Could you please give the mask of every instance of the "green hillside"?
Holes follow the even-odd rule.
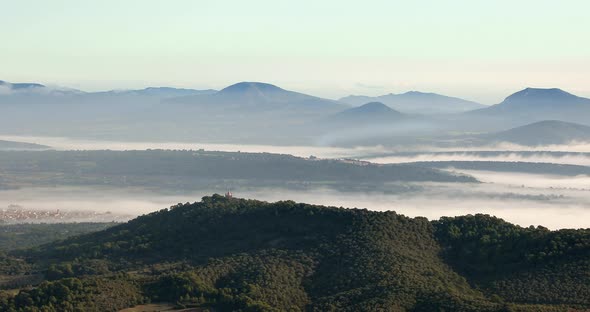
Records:
[[[218,311],[561,311],[590,308],[590,230],[549,231],[543,228],[522,228],[493,217],[483,215],[449,218],[431,222],[424,218],[409,218],[395,213],[308,205],[287,201],[273,203],[229,198],[215,195],[193,204],[180,204],[101,231],[72,238],[26,251],[19,251],[8,256],[15,261],[25,258],[30,267],[20,268],[21,274],[42,273],[45,281],[34,288],[20,287],[20,291],[6,291],[0,294],[0,311],[61,311],[66,310],[109,311],[149,302],[169,302],[181,307],[204,307]]]
[[[114,151],[50,151],[37,152],[25,151],[0,152],[0,182],[8,187],[37,186],[43,187],[60,185],[75,186],[147,187],[152,189],[177,191],[181,190],[271,187],[275,188],[306,189],[330,188],[343,191],[376,190],[391,190],[390,184],[402,182],[429,182],[474,183],[479,182],[471,176],[453,174],[436,169],[404,164],[374,164],[363,161],[309,158],[304,158],[281,154],[178,150]]]
[[[78,235],[89,233],[105,229],[117,223],[48,223],[26,224],[0,224],[0,252],[5,251],[28,248]]]

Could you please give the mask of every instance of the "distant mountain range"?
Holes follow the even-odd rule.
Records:
[[[264,82],[242,82],[231,85],[219,91],[161,87],[151,87],[135,90],[115,90],[100,92],[86,92],[74,89],[49,87],[38,83],[13,83],[0,81],[0,133],[19,135],[34,135],[94,137],[121,140],[176,140],[222,142],[301,144],[328,142],[348,142],[352,140],[357,144],[380,144],[384,142],[399,143],[402,137],[412,138],[419,137],[427,140],[453,133],[493,133],[477,138],[488,141],[496,138],[508,141],[513,133],[501,134],[499,131],[541,121],[552,120],[585,124],[590,120],[590,99],[579,97],[558,89],[546,89],[528,88],[508,96],[502,103],[487,107],[474,102],[432,93],[412,92],[385,95],[377,97],[351,96],[336,101],[287,90]],[[574,133],[571,127],[542,126],[548,129],[543,141],[514,139],[515,143],[531,145],[561,143],[564,139],[582,140],[581,130]],[[560,138],[556,132],[568,132]]]
[[[76,96],[71,100],[80,100],[80,98],[110,96],[110,97],[127,96],[139,96],[163,98],[202,94],[207,94],[216,92],[216,90],[200,90],[180,88],[164,87],[150,87],[142,89],[116,90],[93,92],[87,92],[70,88],[58,88],[50,87],[37,83],[12,83],[0,80],[0,97],[26,95],[42,95],[46,96],[57,95],[63,95]]]
[[[86,93],[89,94],[99,95],[120,96],[140,96],[166,98],[195,95],[208,94],[212,94],[218,91],[210,89],[203,90],[187,89],[183,88],[161,87],[148,87],[148,88],[133,90],[115,90],[102,92]]]
[[[63,92],[52,92],[52,88],[43,86],[22,92],[15,92],[9,84],[0,91],[0,133],[19,135],[29,135],[95,137],[119,140],[167,140],[233,142],[275,142],[304,144],[303,137],[312,136],[314,129],[304,125],[347,109],[347,105],[335,101],[286,90],[270,84],[255,82],[242,82],[226,87],[220,91],[168,88],[148,88],[140,90],[117,90],[102,92],[85,92],[74,90]]]
[[[458,113],[485,107],[484,105],[474,102],[454,97],[446,96],[434,93],[426,93],[414,91],[410,91],[402,94],[389,94],[375,97],[363,96],[355,96],[353,95],[342,98],[338,101],[356,106],[371,102],[381,102],[403,113],[420,114],[435,114]]]
[[[287,110],[296,112],[309,110],[313,113],[324,112],[332,113],[346,109],[347,106],[335,101],[286,90],[271,84],[258,82],[240,82],[227,87],[219,91],[210,89],[204,90],[164,87],[149,87],[144,89],[130,90],[114,90],[98,92],[86,92],[74,89],[56,88],[47,87],[41,84],[31,83],[15,83],[1,82],[0,87],[0,104],[40,104],[49,103],[57,105],[51,108],[58,109],[63,105],[95,104],[100,109],[113,109],[124,111],[128,108],[145,108],[153,104],[165,104],[166,110],[173,114],[181,113],[190,107],[190,112],[195,112],[195,109],[223,111],[226,115],[236,111],[242,113],[259,113],[265,111]],[[97,107],[87,106],[83,108],[95,112]],[[180,106],[172,104],[184,104]]]
[[[232,113],[227,109],[253,111],[285,109],[292,110],[305,110],[310,109],[318,111],[338,111],[346,108],[345,106],[335,101],[286,90],[271,84],[258,82],[241,82],[227,87],[215,93],[198,95],[192,95],[170,99],[168,103],[178,103],[196,105],[206,108],[223,109],[228,113]]]

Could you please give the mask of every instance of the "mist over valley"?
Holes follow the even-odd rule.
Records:
[[[590,312],[590,53],[588,1],[455,1],[272,1],[82,1],[52,1],[5,1],[0,12],[2,34],[0,90],[0,312],[350,312],[373,311],[410,312]]]

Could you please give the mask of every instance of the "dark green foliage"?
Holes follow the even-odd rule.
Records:
[[[128,306],[142,303],[144,300],[137,285],[123,276],[116,276],[107,278],[91,278],[85,279],[71,278],[67,278],[52,282],[44,282],[34,288],[21,290],[15,297],[5,296],[0,296],[0,310],[5,311],[98,311],[117,311]]]
[[[122,306],[130,306],[146,298],[154,302],[170,302],[182,307],[212,307],[219,311],[564,311],[569,308],[590,309],[588,251],[589,230],[566,230],[553,232],[543,228],[521,228],[492,217],[482,215],[443,219],[431,223],[426,218],[410,218],[393,213],[308,205],[288,201],[269,203],[252,200],[230,199],[215,195],[193,204],[180,204],[104,230],[44,246],[22,254],[32,262],[45,267],[46,278],[56,280],[47,285],[59,285],[63,281],[78,279],[84,286],[117,275],[113,282],[131,287],[127,295],[117,294]],[[101,297],[109,297],[113,288],[101,287],[91,294]],[[79,292],[70,303],[87,302],[86,292]],[[47,300],[27,302],[31,306],[48,306]],[[17,304],[16,299],[8,299],[5,308]]]
[[[163,275],[153,283],[146,285],[147,293],[151,295],[153,301],[161,300],[171,302],[180,301],[184,304],[214,305],[219,309],[226,310],[263,311],[301,311],[311,302],[303,286],[304,280],[311,274],[314,260],[302,254],[272,251],[252,255],[242,254],[231,257],[211,260],[208,264],[186,272]]]
[[[369,185],[373,189],[387,182],[406,181],[467,182],[477,182],[474,178],[462,175],[455,175],[435,169],[410,165],[380,165],[354,161],[307,159],[288,155],[261,153],[222,152],[165,150],[148,150],[146,151],[82,151],[0,152],[0,169],[6,181],[12,181],[16,184],[28,183],[36,185],[88,185],[139,186],[173,190],[184,189],[194,190],[196,186],[203,187],[232,184],[246,187],[271,186],[307,187],[311,184],[341,189],[360,188]]]
[[[0,250],[7,251],[18,249],[22,249],[34,247],[39,245],[64,239],[69,237],[97,231],[102,230],[114,225],[116,223],[55,223],[53,224],[22,224],[0,225]]]
[[[110,273],[110,264],[108,261],[97,259],[76,259],[72,262],[62,262],[55,264],[51,264],[44,273],[47,279],[51,280],[55,280],[63,278],[85,275],[97,275]]]
[[[590,305],[590,230],[570,230],[550,231],[542,227],[534,227],[524,228],[507,223],[500,219],[483,215],[443,218],[435,222],[438,237],[446,248],[444,255],[452,265],[474,283],[512,302],[531,303],[572,304]]]

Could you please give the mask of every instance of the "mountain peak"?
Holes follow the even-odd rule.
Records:
[[[434,96],[440,96],[440,95],[433,93],[427,92],[413,91],[409,91],[402,94],[400,95],[415,96],[423,96],[427,95]]]
[[[381,102],[390,107],[396,110],[405,113],[420,114],[456,113],[484,107],[483,105],[473,102],[458,98],[451,97],[434,93],[417,91],[409,91],[401,94],[397,94],[391,93],[375,97],[363,96],[350,96],[339,99],[341,102],[357,106],[371,101]]]
[[[368,119],[373,120],[384,119],[399,118],[403,116],[403,114],[399,112],[380,102],[370,102],[361,106],[348,109],[337,114],[336,117],[338,118],[351,119],[359,119],[364,120]]]
[[[149,87],[139,90],[131,90],[132,93],[136,93],[141,94],[157,96],[184,96],[189,95],[210,94],[217,92],[211,89],[205,90],[199,90],[183,88],[165,87]]]
[[[12,83],[5,81],[0,80],[0,85],[6,86],[9,88],[13,90],[19,90],[31,88],[43,88],[46,86],[38,83]]]
[[[236,111],[252,113],[266,111],[278,111],[282,110],[291,114],[299,114],[305,112],[318,112],[322,111],[332,113],[343,110],[344,106],[338,102],[284,89],[268,83],[256,82],[239,82],[214,93],[210,94],[203,94],[177,97],[169,100],[170,102],[185,103],[193,105],[197,105],[203,108],[219,109]]]
[[[369,102],[355,109],[359,112],[362,111],[362,112],[373,113],[377,113],[390,112],[395,111],[395,110],[386,105],[381,102]]]
[[[262,94],[270,92],[284,92],[285,90],[274,85],[266,83],[258,82],[240,82],[229,86],[219,91],[219,93],[226,94],[248,94],[255,93]]]
[[[504,99],[501,103],[482,109],[473,111],[474,114],[479,114],[486,117],[499,118],[510,120],[512,126],[526,122],[530,123],[545,120],[559,120],[571,122],[586,123],[590,115],[590,99],[574,95],[558,88],[535,88],[529,87],[512,94]]]
[[[590,135],[590,127],[585,125],[569,122],[557,120],[543,120],[508,130],[509,131],[520,130],[524,129],[537,131],[537,135],[541,131],[545,131],[548,133],[562,131],[570,131],[574,130],[579,131],[584,131]]]
[[[578,97],[561,89],[557,88],[533,88],[529,87],[511,95],[506,98],[506,101],[519,100],[537,100],[550,101],[566,99],[577,99]]]

